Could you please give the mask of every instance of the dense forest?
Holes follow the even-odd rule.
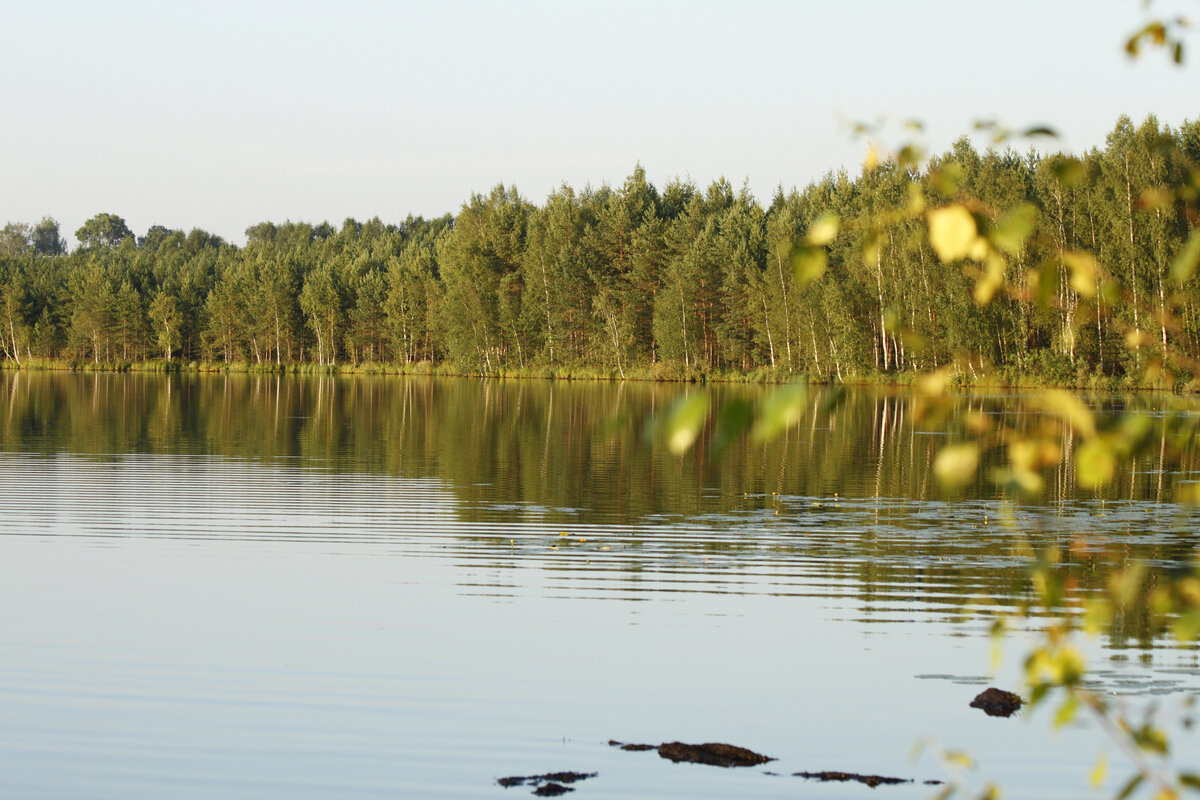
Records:
[[[720,179],[705,189],[678,178],[658,190],[638,166],[620,187],[558,188],[538,207],[507,185],[470,198],[455,217],[318,224],[264,222],[248,229],[244,248],[198,229],[187,232],[156,226],[137,237],[117,214],[99,213],[74,233],[80,245],[69,253],[56,221],[7,224],[0,233],[0,350],[7,365],[61,364],[113,366],[139,362],[221,368],[443,369],[466,374],[546,374],[685,378],[808,375],[818,381],[904,375],[953,363],[967,380],[985,373],[1071,383],[1121,380],[1156,348],[1200,358],[1200,290],[1171,284],[1171,260],[1196,226],[1171,188],[1195,183],[1200,154],[1200,122],[1169,128],[1151,117],[1139,125],[1122,117],[1099,148],[1077,156],[975,148],[967,138],[919,164],[902,156],[864,167],[856,177],[835,172],[801,190],[777,191],[765,207],[747,190]],[[1019,206],[1037,222],[1008,265],[1012,285],[1036,270],[1038,281],[979,303],[980,277],[970,265],[944,265],[931,250],[923,220],[912,208],[961,201],[992,220]],[[820,281],[797,265],[796,246],[815,221],[832,212],[842,223],[823,260]],[[1095,287],[1080,286],[1062,256],[1079,249],[1096,255]],[[1129,331],[1144,331],[1145,346],[1125,348]]]

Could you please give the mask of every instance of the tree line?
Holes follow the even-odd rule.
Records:
[[[1122,116],[1100,147],[1077,156],[976,148],[964,136],[947,151],[919,161],[905,154],[863,167],[857,176],[834,172],[800,190],[776,191],[767,205],[722,178],[704,189],[678,178],[657,189],[639,165],[619,187],[559,187],[538,207],[507,185],[470,197],[455,217],[318,224],[265,222],[249,228],[243,248],[196,228],[189,232],[156,226],[137,237],[116,214],[98,214],[75,232],[80,245],[69,253],[55,220],[5,226],[0,235],[0,350],[7,362],[69,361],[111,364],[153,360],[264,367],[435,364],[468,374],[579,373],[685,378],[735,373],[806,374],[820,380],[915,373],[955,363],[964,374],[996,370],[1069,382],[1133,375],[1156,348],[1200,357],[1200,291],[1170,283],[1170,261],[1195,226],[1173,188],[1199,184],[1200,122],[1170,128],[1149,117],[1139,125]],[[921,220],[904,210],[950,202],[969,202],[981,217],[998,222],[1007,209],[1027,208],[1033,229],[1007,267],[1018,275],[983,276],[936,258]],[[842,221],[818,264],[804,257],[805,234],[828,213]],[[1075,250],[1095,254],[1094,286],[1080,286],[1081,273],[1060,263]],[[1040,276],[1022,291],[980,297],[1002,281],[1018,284],[1024,271]],[[1123,346],[1133,331],[1145,347]]]

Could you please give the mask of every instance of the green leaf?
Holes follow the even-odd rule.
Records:
[[[822,415],[826,415],[832,412],[843,403],[847,396],[846,388],[840,384],[836,384],[826,389],[823,393],[823,398],[818,408],[818,413]]]
[[[1200,791],[1200,775],[1193,773],[1181,773],[1179,776],[1179,782],[1181,786],[1197,791]]]
[[[793,248],[790,259],[795,278],[800,288],[806,287],[821,277],[824,273],[827,263],[827,255],[824,248],[807,244],[799,244]]]
[[[1039,215],[1036,207],[1029,203],[1021,203],[1009,210],[990,233],[989,238],[996,247],[1013,255],[1019,254],[1037,223]]]
[[[1097,489],[1107,485],[1113,478],[1115,472],[1116,458],[1110,445],[1102,439],[1094,439],[1085,443],[1079,450],[1076,460],[1076,476],[1078,487],[1085,489]]]
[[[924,158],[924,152],[920,147],[913,145],[904,145],[896,156],[896,163],[902,167],[917,167]]]
[[[1192,232],[1185,245],[1178,253],[1172,262],[1171,271],[1173,279],[1180,284],[1186,283],[1195,273],[1200,263],[1200,228]]]
[[[1177,639],[1182,642],[1190,642],[1200,638],[1200,609],[1193,609],[1174,620],[1172,627],[1173,632]]]
[[[719,414],[711,445],[713,453],[719,453],[748,428],[753,419],[753,411],[749,403],[739,398],[726,403]]]
[[[1026,129],[1021,135],[1027,138],[1042,137],[1058,138],[1058,134],[1054,129],[1048,126],[1035,126]]]
[[[933,191],[948,199],[953,197],[956,193],[962,176],[962,167],[958,162],[952,161],[933,168],[928,177],[928,182]]]
[[[707,414],[709,406],[709,396],[705,391],[687,396],[683,396],[676,401],[668,412],[666,419],[665,428],[668,448],[674,455],[680,455],[690,449],[698,436]]]
[[[1141,773],[1137,773],[1129,779],[1116,796],[1114,800],[1125,800],[1131,796],[1136,789],[1140,786],[1144,779],[1144,777]]]
[[[1069,694],[1066,700],[1060,708],[1056,711],[1053,722],[1054,729],[1060,729],[1071,722],[1075,717],[1078,710],[1078,702],[1074,694]]]
[[[774,439],[785,430],[798,422],[804,412],[808,394],[806,384],[797,383],[776,390],[765,397],[759,410],[758,418],[751,434],[754,443],[760,443]]]
[[[1081,161],[1077,158],[1070,156],[1059,156],[1054,158],[1051,167],[1051,171],[1062,184],[1069,187],[1078,185],[1085,178],[1085,172]]]
[[[1164,756],[1168,755],[1169,747],[1167,737],[1163,731],[1148,723],[1132,732],[1133,741],[1142,750]]]

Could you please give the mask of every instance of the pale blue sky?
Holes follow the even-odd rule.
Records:
[[[241,244],[245,227],[261,221],[427,217],[456,211],[471,194],[508,182],[537,204],[558,184],[619,184],[639,160],[659,187],[677,175],[704,185],[721,175],[768,201],[775,186],[801,186],[842,165],[855,172],[866,146],[846,131],[845,120],[920,118],[933,148],[943,148],[981,117],[996,117],[1015,127],[1048,122],[1065,135],[1059,147],[1077,150],[1100,144],[1121,112],[1139,120],[1151,112],[1170,125],[1200,117],[1200,37],[1190,34],[1191,66],[1173,69],[1159,52],[1131,65],[1120,50],[1125,37],[1146,17],[1138,0],[959,2],[947,0],[790,2],[753,0],[736,2],[368,2],[209,2],[16,0],[5,5],[0,63],[6,109],[0,120],[0,224],[55,216],[68,234],[100,210],[122,215],[139,235],[151,224],[204,228]],[[1159,0],[1151,12],[1200,14],[1196,0]],[[894,144],[905,136],[897,123],[888,134]]]

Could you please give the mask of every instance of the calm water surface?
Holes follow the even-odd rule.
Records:
[[[1169,502],[1178,483],[1200,479],[1200,457],[1140,461],[1105,494],[1076,495],[1066,472],[1047,474],[1048,496],[1038,504],[1016,502],[984,483],[952,503],[938,497],[930,472],[931,456],[948,432],[914,421],[906,397],[855,391],[830,415],[813,411],[783,439],[763,447],[737,443],[715,460],[703,449],[680,459],[642,438],[642,421],[689,388],[676,386],[390,379],[2,374],[0,386],[0,798],[525,798],[530,788],[502,789],[496,778],[572,769],[600,775],[577,786],[576,798],[928,797],[935,789],[809,783],[790,773],[839,769],[923,779],[946,777],[936,758],[909,758],[918,739],[970,752],[981,765],[969,780],[996,779],[1011,797],[1079,797],[1104,738],[1088,724],[1052,735],[1047,713],[993,720],[966,705],[988,683],[1018,688],[1019,640],[993,679],[983,602],[1009,608],[1026,598],[1025,553],[1049,543],[1076,543],[1065,569],[1085,593],[1130,556],[1170,569],[1196,554],[1197,516]],[[1097,686],[1136,706],[1159,701],[1166,709],[1200,688],[1197,650],[1176,645],[1141,620],[1129,619],[1089,649]],[[721,770],[608,748],[610,738],[633,742],[731,741],[779,758],[763,769]],[[1012,397],[963,398],[963,409],[1013,415]],[[1200,754],[1195,734],[1180,733],[1175,751]],[[717,403],[761,389],[715,389]],[[1109,746],[1118,778],[1125,767]]]

